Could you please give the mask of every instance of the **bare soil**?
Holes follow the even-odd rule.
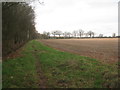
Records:
[[[38,40],[41,42],[45,44],[50,47],[63,51],[65,51],[81,55],[81,56],[85,56],[97,59],[102,61],[103,62],[113,63],[118,61],[118,58],[120,58],[120,56],[118,56],[118,38],[101,38],[103,39],[99,38],[101,39],[93,38],[93,39],[91,38],[89,39],[48,39]]]

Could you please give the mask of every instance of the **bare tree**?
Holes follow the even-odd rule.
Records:
[[[76,38],[78,31],[76,30],[74,30],[73,33],[73,34]]]
[[[71,33],[69,32],[67,32],[67,34],[69,37],[70,39]]]
[[[69,37],[70,39],[71,33],[69,32],[65,32],[63,33],[64,37],[64,38]]]
[[[67,32],[64,32],[63,35],[65,39],[67,36]]]
[[[92,32],[93,38],[95,36],[95,32]]]
[[[59,38],[61,34],[62,36],[62,31],[58,30],[56,30],[56,35],[59,35]]]
[[[43,38],[47,39],[46,38],[48,39],[50,37],[50,33],[45,31],[43,33]]]
[[[50,39],[50,32],[47,32],[47,35]]]
[[[112,37],[116,37],[116,35],[117,34],[113,33]]]
[[[94,32],[90,31],[88,31],[87,33],[91,38],[93,34],[93,38],[94,36]]]
[[[88,37],[88,33],[84,33],[85,37]]]
[[[57,31],[52,31],[52,33],[54,36],[55,39],[56,32]]]
[[[84,34],[84,31],[81,29],[80,30],[79,28],[78,33],[80,37]]]
[[[99,34],[99,37],[103,37],[103,34]]]

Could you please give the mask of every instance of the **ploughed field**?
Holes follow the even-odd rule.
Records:
[[[42,42],[47,45],[56,49],[69,52],[81,55],[81,56],[85,56],[93,58],[100,60],[102,60],[102,62],[104,62],[113,63],[118,61],[118,38],[101,38],[103,39],[99,38],[101,39],[93,38],[89,38],[91,39],[53,39],[39,40]]]

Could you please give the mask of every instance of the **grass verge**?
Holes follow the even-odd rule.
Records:
[[[36,60],[35,56],[32,54],[34,53],[39,61],[44,75],[45,76],[47,81],[46,82],[47,87],[58,88],[97,88],[108,87],[106,88],[118,87],[118,75],[117,64],[112,65],[106,64],[104,64],[100,62],[95,59],[92,59],[90,58],[77,55],[66,52],[59,51],[44,45],[41,43],[37,41],[33,40],[34,41],[31,41],[24,46],[22,52],[22,56],[13,59],[9,59],[3,62],[3,88],[11,87],[14,88],[19,87],[17,88],[24,87],[30,87],[35,88],[33,87],[38,87],[37,82],[38,84],[38,77],[35,64]]]

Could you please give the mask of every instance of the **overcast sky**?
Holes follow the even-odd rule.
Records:
[[[45,5],[40,5],[39,3],[35,3],[35,7],[36,21],[35,19],[36,24],[36,28],[39,33],[43,33],[43,31],[47,31],[50,32],[54,30],[68,31],[71,32],[74,30],[82,29],[86,32],[90,30],[96,32],[94,33],[99,34],[101,33],[105,35],[112,35],[113,32],[118,33],[118,1],[120,0],[40,0],[41,2],[44,1]]]

